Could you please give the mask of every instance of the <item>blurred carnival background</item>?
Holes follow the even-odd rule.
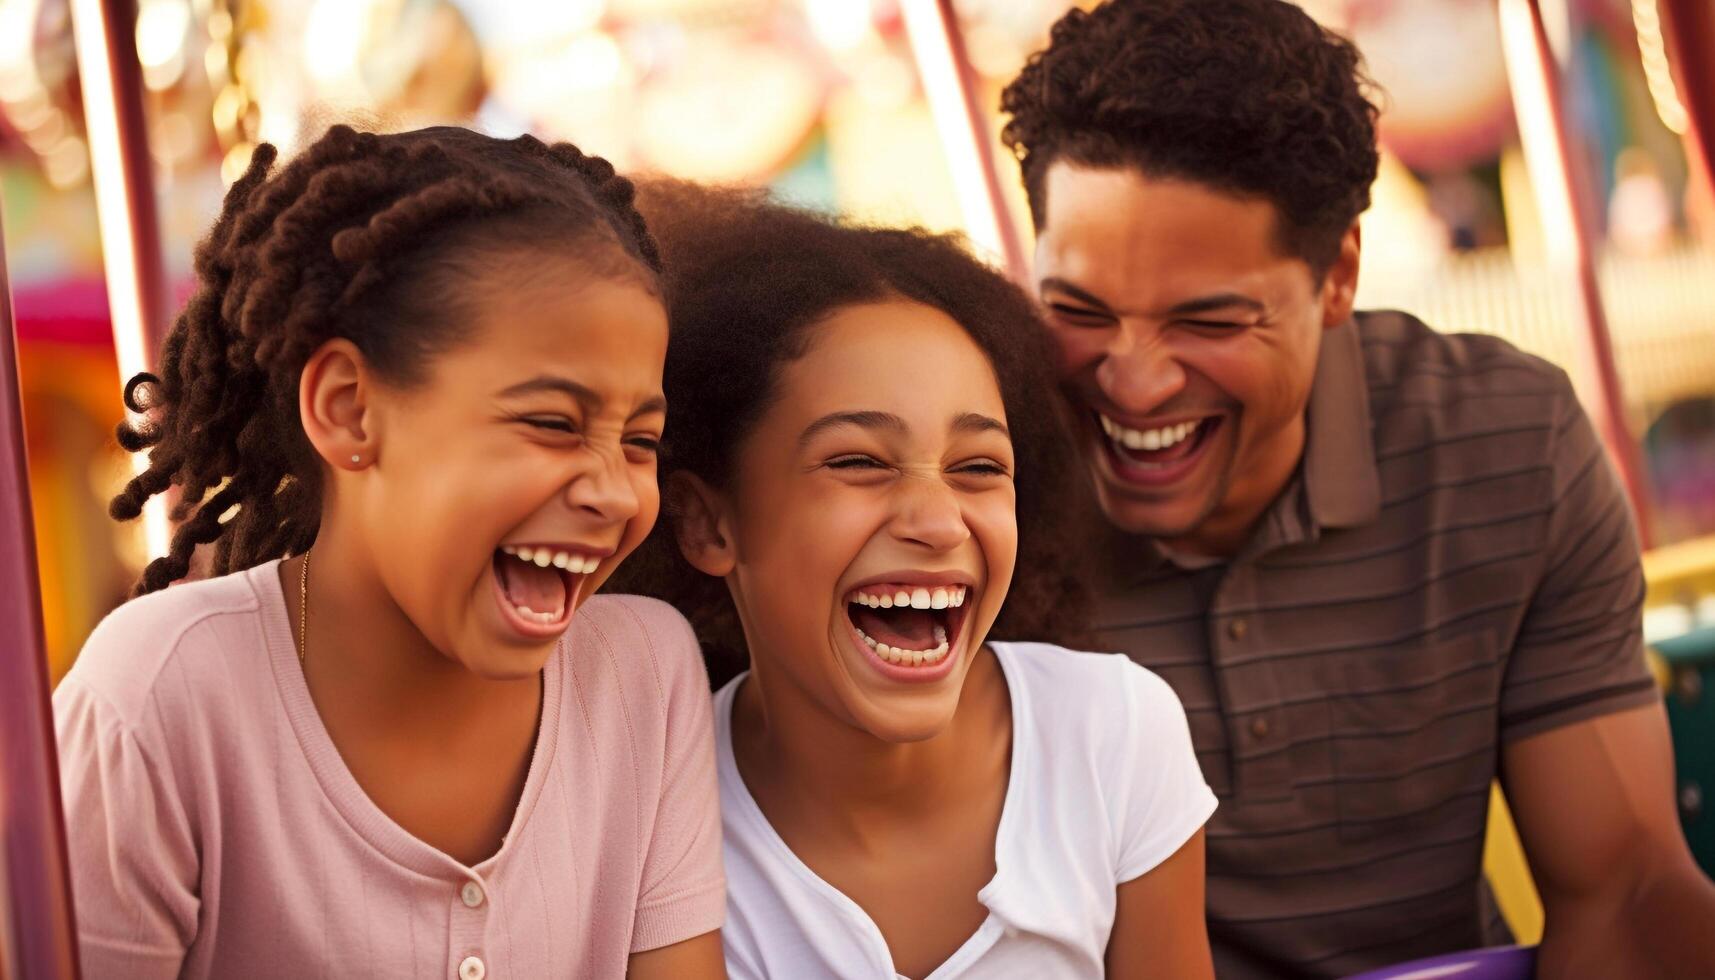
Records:
[[[446,121],[572,140],[627,169],[766,184],[788,198],[869,218],[967,231],[976,246],[1017,270],[1030,238],[1015,166],[996,141],[998,92],[1070,4],[1061,0],[486,0],[134,0],[135,22],[104,26],[134,47],[147,166],[129,207],[155,223],[166,307],[187,291],[191,248],[259,140],[291,152],[331,121],[358,120],[395,129]],[[1554,171],[1530,152],[1534,114],[1494,0],[1305,0],[1311,14],[1356,39],[1385,95],[1383,169],[1365,225],[1360,305],[1407,307],[1442,329],[1494,332],[1579,374],[1619,458],[1632,460],[1635,494],[1652,549],[1650,635],[1670,641],[1715,625],[1715,285],[1715,207],[1697,161],[1658,0],[1562,0],[1537,4],[1561,89],[1573,210],[1585,214],[1590,248],[1571,259],[1587,268],[1612,350],[1589,344],[1592,313],[1569,277]],[[91,627],[120,600],[151,549],[145,530],[108,521],[104,505],[132,466],[113,441],[121,373],[140,352],[117,348],[102,256],[128,244],[97,218],[103,140],[114,121],[91,118],[85,87],[131,84],[130,77],[89,79],[95,27],[75,0],[0,0],[0,193],[17,323],[30,475],[51,677],[60,677]]]

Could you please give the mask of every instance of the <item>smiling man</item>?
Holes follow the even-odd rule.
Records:
[[[1208,830],[1209,928],[1221,977],[1332,976],[1491,942],[1505,934],[1482,890],[1481,863],[1489,784],[1498,775],[1510,798],[1547,912],[1542,976],[1715,976],[1715,888],[1695,869],[1674,816],[1671,750],[1660,704],[1642,657],[1638,545],[1625,499],[1563,372],[1494,338],[1438,333],[1407,314],[1353,312],[1363,212],[1377,168],[1374,109],[1357,50],[1280,0],[1117,0],[1066,16],[1003,97],[1007,142],[1020,157],[1036,230],[1038,286],[1107,526],[1098,545],[1107,588],[1098,623],[1108,642],[1169,680],[1185,703],[1204,774],[1223,801]]]

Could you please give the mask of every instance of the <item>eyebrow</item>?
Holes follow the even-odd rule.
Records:
[[[882,429],[894,432],[905,432],[908,427],[902,418],[891,413],[876,411],[833,412],[816,420],[806,427],[798,439],[798,444],[801,449],[818,435],[828,430],[848,425],[868,429]],[[1010,439],[1010,433],[1005,424],[995,418],[977,413],[964,413],[953,420],[951,429],[956,432],[968,432],[972,433],[994,431]]]
[[[1170,317],[1189,316],[1236,307],[1260,314],[1266,311],[1265,305],[1254,298],[1233,292],[1223,292],[1183,301],[1168,308],[1163,315]],[[1058,277],[1049,277],[1041,280],[1040,289],[1044,292],[1052,289],[1066,294],[1070,297],[1103,312],[1111,312],[1110,307],[1103,300],[1086,290]]]
[[[1039,290],[1044,293],[1051,289],[1064,293],[1076,300],[1105,312],[1110,310],[1108,304],[1095,295],[1064,279],[1056,277],[1046,277],[1039,282]]]
[[[542,392],[558,393],[568,397],[590,411],[598,410],[604,403],[603,397],[589,387],[560,376],[541,375],[513,385],[501,391],[501,397],[514,397]],[[665,397],[657,394],[644,401],[630,414],[632,419],[648,414],[666,412],[667,405]]]
[[[1239,307],[1251,312],[1260,313],[1266,311],[1264,304],[1253,298],[1236,293],[1227,292],[1201,297],[1176,304],[1165,312],[1170,316],[1187,316],[1235,307]]]
[[[991,417],[977,413],[965,413],[955,419],[952,426],[952,431],[959,432],[979,433],[992,431],[997,432],[1010,440],[1010,433],[1006,425],[1000,421]]]
[[[800,450],[818,435],[828,430],[844,426],[852,426],[868,429],[884,429],[901,433],[907,429],[906,423],[898,415],[877,411],[830,412],[807,425],[799,437],[798,444]]]

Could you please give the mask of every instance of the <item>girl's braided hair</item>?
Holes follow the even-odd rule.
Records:
[[[181,521],[168,554],[149,563],[133,594],[156,591],[187,575],[196,546],[216,541],[212,572],[221,574],[308,549],[321,521],[321,466],[299,424],[298,379],[308,358],[330,338],[349,339],[382,377],[402,385],[422,381],[427,358],[461,339],[460,317],[473,285],[506,252],[572,249],[594,274],[635,277],[654,292],[660,267],[656,246],[635,206],[633,186],[606,161],[563,143],[548,146],[530,135],[504,141],[460,128],[440,127],[386,136],[336,125],[292,161],[272,172],[277,151],[265,143],[226,196],[220,215],[194,254],[197,287],[163,344],[159,375],[139,374],[124,387],[125,407],[148,418],[119,425],[117,439],[128,452],[150,451],[149,465],[112,500],[109,514],[118,521],[136,518],[148,498],[177,485],[180,495],[172,516]]]

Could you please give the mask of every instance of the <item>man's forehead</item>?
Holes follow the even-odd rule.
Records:
[[[1241,198],[1187,181],[1151,178],[1132,168],[1091,168],[1055,163],[1046,176],[1046,211],[1036,250],[1036,278],[1076,286],[1113,304],[1148,306],[1173,303],[1200,293],[1257,288],[1291,260],[1280,254],[1274,236],[1274,209],[1265,200]]]

